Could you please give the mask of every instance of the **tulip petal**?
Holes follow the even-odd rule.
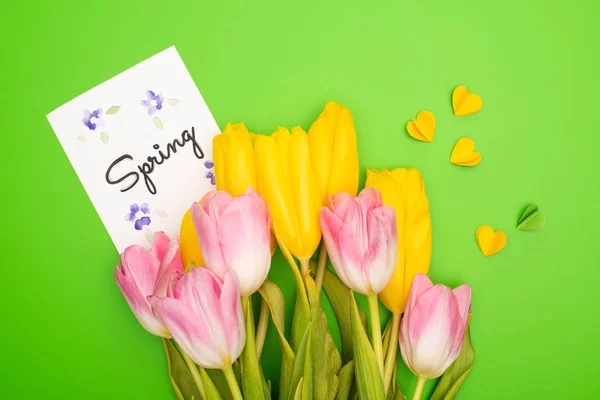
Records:
[[[240,291],[237,279],[234,272],[228,271],[225,275],[220,300],[220,310],[223,317],[223,324],[225,328],[229,353],[232,363],[240,356],[245,344],[245,338],[244,317],[240,297]]]
[[[217,348],[212,341],[212,336],[209,331],[210,327],[194,309],[184,302],[177,299],[166,297],[150,296],[149,301],[160,316],[161,319],[170,331],[172,336],[181,348],[182,351],[186,354],[196,363],[205,368],[224,368],[224,363],[222,357]]]
[[[464,284],[452,290],[456,298],[458,305],[458,309],[463,320],[466,324],[468,319],[471,303],[472,290],[469,285]]]
[[[343,266],[336,239],[339,232],[343,225],[343,223],[328,207],[322,207],[320,214],[320,225],[322,230],[324,242],[331,262],[338,275],[342,281],[347,282],[347,278]]]
[[[115,279],[132,311],[139,322],[149,333],[159,336],[169,338],[170,336],[169,332],[165,327],[155,316],[150,305],[146,299],[146,295],[142,293],[128,276],[124,275],[122,270],[117,265],[114,272]]]
[[[393,275],[395,268],[398,246],[397,239],[395,213],[392,207],[385,206],[381,206],[367,211],[367,225],[369,246],[368,250],[365,254],[364,263],[371,288],[374,293],[378,293],[386,287]]]
[[[341,219],[344,219],[347,212],[349,206],[351,206],[351,203],[349,203],[354,197],[350,194],[346,192],[339,192],[330,198],[329,202],[329,206],[331,210],[335,212]]]
[[[204,207],[197,203],[192,204],[192,217],[202,252],[203,258],[207,268],[214,272],[219,276],[223,276],[226,270],[226,266],[223,259],[219,242],[217,226],[215,220],[208,215]]]
[[[378,207],[382,205],[382,199],[381,195],[379,191],[371,187],[365,187],[360,193],[357,197],[357,199],[363,210],[364,211],[368,210],[372,208]]]
[[[155,256],[157,260],[163,260],[165,254],[170,241],[170,239],[166,233],[162,231],[154,233],[152,244],[150,252]]]
[[[160,266],[158,259],[149,251],[140,246],[135,245],[127,247],[121,256],[121,266],[124,275],[128,277],[145,297],[154,293],[155,284]]]
[[[173,239],[168,244],[163,256],[155,287],[154,294],[158,296],[163,296],[167,295],[167,290],[172,277],[175,273],[183,273],[184,270],[179,249],[179,239]]]
[[[271,257],[270,244],[270,228],[269,223],[260,209],[256,200],[248,196],[239,196],[233,200],[221,215],[217,224],[219,244],[225,265],[236,273],[240,283],[243,296],[249,296],[257,290],[265,280],[269,270]]]
[[[224,360],[228,355],[228,351],[226,333],[220,313],[220,304],[219,299],[221,295],[222,287],[222,282],[217,275],[206,268],[194,268],[183,276],[178,282],[175,289],[175,297],[189,306],[201,321],[202,325],[206,327],[211,342],[215,347]]]
[[[409,298],[407,303],[406,310],[408,313],[413,308],[415,304],[417,299],[421,294],[430,289],[434,286],[432,282],[427,275],[423,274],[417,274],[413,279],[411,288],[409,294]]]

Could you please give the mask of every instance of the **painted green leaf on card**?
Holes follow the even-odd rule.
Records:
[[[120,110],[121,106],[111,106],[106,112],[107,115],[111,115],[115,114]]]
[[[520,218],[517,224],[517,229],[524,231],[542,231],[546,226],[547,220],[545,215],[540,212],[537,205],[530,205],[524,212]]]
[[[153,120],[154,125],[159,129],[161,129],[163,128],[163,124],[159,117],[154,117]]]
[[[84,142],[86,139],[87,138],[83,135],[81,135],[77,137],[77,141],[82,142]]]
[[[107,144],[109,141],[109,137],[107,133],[106,132],[102,132],[101,135],[101,141],[105,144]]]
[[[177,99],[173,98],[168,100],[169,105],[174,106],[176,106],[181,102]]]

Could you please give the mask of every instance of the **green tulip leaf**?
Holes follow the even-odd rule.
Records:
[[[106,112],[107,115],[111,115],[115,114],[120,110],[121,106],[111,106]]]
[[[173,98],[168,100],[169,105],[174,106],[176,106],[181,102],[177,99]]]
[[[455,361],[446,371],[439,380],[431,399],[432,400],[454,400],[458,392],[471,370],[475,359],[475,355],[470,336],[470,328],[467,327],[462,348],[458,357]]]
[[[267,304],[270,310],[271,316],[279,337],[279,347],[281,354],[281,365],[280,388],[280,392],[287,394],[291,388],[291,382],[294,364],[296,358],[294,353],[285,336],[285,303],[283,294],[277,285],[271,281],[266,280],[258,291]]]
[[[330,301],[340,329],[342,344],[342,349],[343,363],[346,364],[355,357],[353,355],[352,325],[350,309],[351,309],[352,297],[348,289],[337,276],[327,269],[325,269],[323,287],[327,296]],[[365,312],[360,308],[358,309],[361,322],[366,330],[367,318]]]
[[[287,398],[282,391],[281,399],[294,400],[300,391],[301,395],[304,395],[304,387],[311,387],[312,383],[312,375],[311,366],[312,362],[311,355],[312,351],[311,350],[311,323],[309,323],[299,344],[293,369],[290,388]],[[312,389],[305,394],[312,400]]]
[[[105,144],[107,144],[109,141],[109,135],[105,132],[101,132],[101,141]]]
[[[163,128],[163,124],[161,120],[158,117],[154,117],[153,120],[154,125],[159,129],[161,129]]]
[[[517,229],[524,231],[541,231],[545,228],[547,221],[545,215],[540,212],[537,205],[530,205],[525,211],[520,218],[517,224]]]
[[[263,385],[263,380],[262,373],[258,361],[255,342],[255,328],[252,307],[252,303],[250,298],[244,298],[243,302],[246,337],[246,343],[240,358],[241,366],[242,386],[243,396],[245,400],[265,400]]]
[[[400,386],[398,382],[396,382],[396,385],[392,384],[387,397],[388,400],[406,400],[406,397],[402,391]]]
[[[298,352],[298,347],[302,339],[302,335],[311,320],[311,313],[307,295],[301,275],[298,268],[292,268],[296,285],[296,298],[293,318],[292,323],[291,342],[292,348],[297,355]]]
[[[200,368],[200,373],[201,379],[203,383],[205,392],[207,399],[216,400],[223,400],[217,388],[207,373],[204,368]]]
[[[305,279],[305,285],[307,290],[311,313],[312,333],[312,358],[313,362],[312,369],[314,376],[319,378],[313,380],[313,395],[315,400],[329,400],[334,396],[338,388],[338,373],[341,367],[341,357],[334,342],[328,327],[328,322],[325,314],[320,304],[319,294],[314,281],[308,273]]]
[[[350,399],[350,397],[354,380],[354,373],[355,369],[353,360],[351,360],[342,367],[338,373],[338,377],[339,381],[338,390],[336,394],[335,400],[346,400]]]
[[[355,377],[357,382],[358,392],[358,397],[362,400],[380,400],[385,399],[385,392],[383,382],[376,357],[359,315],[358,308],[352,292],[350,291],[351,301],[352,299],[350,312],[352,320],[353,343],[353,347],[355,367]]]
[[[208,375],[217,389],[221,396],[222,400],[233,400],[229,386],[222,370],[218,369],[205,369],[205,371]],[[237,384],[240,384],[239,380]]]
[[[166,355],[169,377],[175,393],[177,400],[190,400],[194,398],[198,400],[202,398],[195,382],[186,364],[178,350],[170,340],[163,338],[163,343]]]

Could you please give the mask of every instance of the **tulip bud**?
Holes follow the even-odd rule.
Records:
[[[293,255],[299,259],[308,259],[315,251],[319,244],[321,237],[321,231],[319,227],[319,211],[322,205],[321,195],[318,183],[310,161],[308,139],[306,133],[299,127],[294,127],[291,134],[286,128],[279,127],[271,136],[257,135],[255,141],[255,155],[259,192],[268,204],[273,226],[277,231],[285,245]]]
[[[462,285],[453,290],[443,285],[434,285],[426,275],[418,274],[414,278],[401,324],[399,340],[403,360],[415,375],[427,379],[432,379],[441,376],[451,364],[455,361],[459,354],[462,346],[470,309],[471,295],[471,288],[467,285]]]
[[[351,112],[344,106],[331,101],[326,104],[323,111],[309,129],[308,136],[312,164],[321,189],[323,204],[327,204],[330,197],[340,192],[347,192],[355,196],[358,190],[359,172],[359,167],[355,128]]]
[[[256,171],[254,157],[254,134],[250,133],[243,123],[235,124],[228,123],[223,133],[216,135],[213,139],[213,159],[217,191],[225,191],[235,197],[245,193],[249,186],[257,191]]]
[[[320,216],[321,226],[325,243],[331,262],[340,278],[347,286],[353,290],[366,295],[377,294],[387,285],[393,273],[396,262],[397,252],[396,218],[392,207],[382,205],[380,193],[376,190],[371,188],[366,188],[356,197],[344,192],[337,194],[330,198],[329,207],[323,207]]]
[[[152,334],[163,337],[170,338],[170,333],[160,320],[154,314],[147,297],[155,294],[161,296],[166,295],[174,275],[182,273],[183,269],[179,252],[179,243],[177,239],[170,240],[164,232],[156,232],[153,238],[152,247],[149,251],[138,245],[129,246],[121,255],[121,269],[117,265],[114,272],[116,281],[134,314],[143,327]]]
[[[396,218],[398,237],[398,258],[393,276],[386,288],[380,293],[379,298],[389,310],[400,313],[404,310],[413,278],[417,273],[428,274],[431,256],[431,223],[428,200],[426,195],[424,182],[418,170],[413,168],[398,168],[391,171],[386,170],[380,171],[373,169],[367,169],[366,187],[376,188],[381,194],[383,204],[393,207],[396,213]]]
[[[266,278],[269,271],[271,259],[270,238],[270,220],[268,208],[263,199],[250,187],[244,194],[234,198],[228,193],[223,191],[207,193],[200,203],[194,203],[192,207],[192,216],[200,245],[207,268],[220,277],[224,277],[226,271],[232,270],[236,273],[239,283],[242,296],[250,296],[260,287]]]
[[[205,268],[194,268],[180,278],[177,282],[170,297],[150,296],[149,300],[152,305],[182,350],[186,354],[197,364],[204,368],[221,369],[231,365],[240,356],[246,341],[242,308],[239,288],[235,274],[231,271],[226,272],[223,280]]]

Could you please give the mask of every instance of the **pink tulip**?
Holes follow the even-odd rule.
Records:
[[[117,265],[114,272],[116,281],[134,314],[142,326],[149,332],[155,335],[170,338],[170,333],[154,314],[147,297],[154,294],[162,296],[167,294],[168,286],[177,275],[183,273],[183,267],[179,251],[179,242],[176,238],[172,240],[163,232],[158,232],[154,234],[151,251],[147,250],[140,246],[134,245],[127,248],[121,255],[121,269]]]
[[[471,295],[471,288],[467,285],[462,285],[453,290],[440,284],[434,286],[430,279],[425,275],[417,274],[413,280],[406,308],[402,319],[399,340],[403,360],[415,375],[427,379],[431,379],[441,376],[450,365],[455,361],[459,354],[462,346],[470,309]]]
[[[323,207],[320,214],[320,223],[326,247],[332,263],[341,280],[350,288],[365,295],[376,294],[383,290],[390,280],[393,274],[397,257],[398,244],[395,212],[392,207],[382,205],[381,196],[377,190],[372,188],[365,188],[359,195],[355,197],[347,193],[341,192],[331,197],[329,207]]]
[[[239,356],[245,345],[245,334],[243,314],[238,283],[235,274],[231,271],[225,272],[223,281],[206,268],[194,268],[179,279],[175,285],[173,292],[169,297],[150,296],[149,300],[152,305],[183,351],[196,363],[205,368],[222,369],[232,364]]]
[[[251,187],[244,194],[234,198],[225,191],[211,192],[205,195],[200,204],[194,203],[192,207],[192,215],[206,267],[222,279],[226,271],[232,270],[236,273],[240,287],[241,295],[246,297],[258,290],[265,280],[269,271],[271,260],[270,237],[270,217],[266,203]]]

